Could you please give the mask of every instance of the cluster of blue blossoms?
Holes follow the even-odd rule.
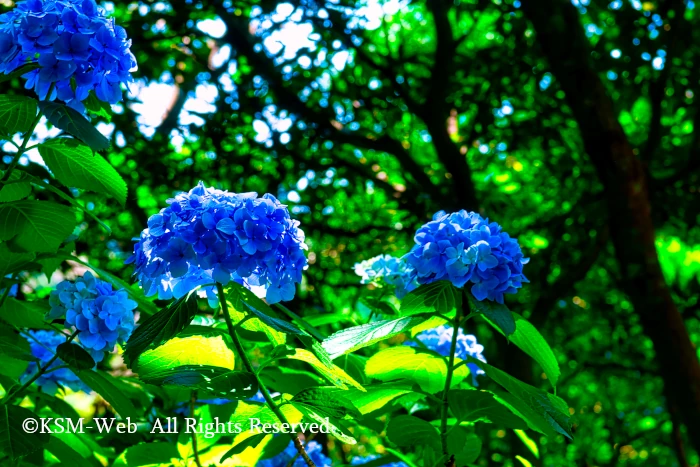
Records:
[[[501,226],[494,222],[490,222],[476,213],[462,210],[451,214],[441,211],[435,214],[432,220],[419,228],[414,238],[416,244],[410,252],[403,258],[412,270],[406,279],[407,283],[425,284],[441,280],[448,280],[461,289],[468,282],[472,283],[471,293],[479,302],[486,299],[502,303],[504,294],[514,294],[523,282],[528,282],[522,271],[523,267],[528,261],[523,255],[517,241],[501,230]]]
[[[293,459],[295,459],[291,466],[294,467],[305,467],[307,463],[297,454],[299,453],[291,440],[289,445],[278,455],[270,459],[262,460],[257,463],[257,467],[287,467]],[[311,441],[305,444],[305,449],[310,458],[317,467],[330,467],[332,464],[330,458],[323,454],[322,446],[315,441]]]
[[[371,454],[363,457],[354,457],[351,461],[350,465],[363,465],[369,462],[376,460],[380,458],[380,456],[375,454]],[[403,462],[394,462],[392,463],[382,464],[382,467],[409,467]]]
[[[111,284],[96,278],[88,271],[74,282],[68,281],[61,282],[51,294],[49,302],[52,308],[47,315],[47,319],[65,318],[66,324],[75,327],[79,332],[77,337],[80,343],[92,356],[97,363],[104,358],[104,353],[112,351],[117,342],[122,343],[128,339],[134,328],[134,315],[133,311],[137,306],[136,302],[129,299],[128,294],[125,290],[114,291]]]
[[[136,68],[136,59],[130,51],[131,42],[127,38],[126,31],[105,16],[98,8],[94,0],[25,0],[17,3],[16,8],[0,16],[0,73],[8,74],[26,64],[39,64],[37,68],[23,75],[27,80],[25,88],[34,89],[40,99],[54,100],[56,97],[80,112],[86,111],[83,102],[92,90],[101,101],[113,104],[121,100],[122,96],[121,84],[133,81],[130,72]]]
[[[401,258],[397,258],[387,254],[378,256],[355,264],[355,273],[361,277],[361,283],[366,284],[371,283],[378,284],[381,282],[395,287],[396,294],[398,298],[402,298],[404,294],[418,286],[409,279],[411,268]]]
[[[447,324],[439,327],[422,332],[415,337],[428,348],[444,356],[450,356],[451,344],[453,333],[453,328]],[[473,335],[464,334],[461,328],[458,328],[457,344],[456,349],[455,356],[463,360],[468,356],[472,357],[486,363],[486,360],[482,353],[484,349],[483,345],[478,344],[476,337]],[[467,365],[472,376],[472,381],[475,386],[479,386],[476,377],[485,373],[476,364],[468,363]],[[417,346],[416,342],[407,342],[406,345]]]
[[[56,349],[59,345],[66,342],[67,336],[54,331],[44,330],[28,331],[30,337],[27,338],[30,344],[30,350],[33,356],[37,358],[38,362],[30,362],[27,369],[21,379],[23,382],[28,380],[55,355]],[[84,390],[85,386],[75,374],[70,370],[66,368],[62,368],[41,375],[35,382],[44,392],[51,394],[55,393],[60,386],[67,387],[75,391]],[[63,360],[57,359],[50,365],[49,370],[64,364]]]
[[[135,273],[147,296],[158,294],[159,299],[180,298],[198,286],[203,286],[212,305],[216,303],[215,289],[211,284],[215,282],[225,284],[235,281],[248,287],[261,287],[265,289],[268,303],[291,300],[296,292],[295,284],[301,282],[302,272],[307,265],[303,232],[298,228],[299,222],[291,218],[288,209],[269,193],[259,198],[256,193],[237,194],[206,187],[201,182],[194,188],[167,201],[170,205],[148,219],[148,228],[143,231],[134,248],[134,254],[126,262],[135,264]]]

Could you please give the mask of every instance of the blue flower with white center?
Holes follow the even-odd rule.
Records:
[[[361,277],[361,283],[366,284],[373,283],[379,285],[382,283],[396,287],[395,292],[398,298],[402,298],[406,293],[417,287],[417,283],[410,278],[411,269],[405,261],[387,254],[378,256],[355,264],[354,270],[357,275]]]
[[[23,382],[28,380],[37,373],[40,367],[44,367],[55,354],[57,346],[67,341],[67,336],[51,330],[39,330],[37,331],[28,331],[29,336],[25,336],[30,344],[30,348],[32,355],[38,359],[38,362],[30,362],[27,369],[22,377],[20,378]],[[61,386],[69,388],[74,391],[87,390],[86,386],[79,379],[72,371],[66,368],[63,368],[42,374],[34,383],[40,387],[42,391],[53,395]],[[65,364],[62,360],[56,359],[47,369],[51,369]]]
[[[257,287],[265,290],[267,303],[292,300],[296,291],[295,284],[300,283],[307,264],[303,231],[298,228],[299,222],[291,218],[288,209],[269,193],[259,198],[256,193],[232,193],[205,186],[200,182],[194,189],[168,200],[169,206],[152,216],[134,247],[134,254],[126,261],[135,265],[135,274],[147,296],[157,294],[160,299],[180,298],[198,286],[203,286],[213,307],[217,301],[214,282],[225,284],[234,281],[250,288]]]
[[[351,461],[350,465],[363,465],[375,460],[380,459],[381,456],[374,454],[370,454],[362,457],[354,457]],[[381,464],[381,465],[377,467],[409,467],[403,462],[390,462],[385,464]]]
[[[500,225],[482,218],[479,214],[462,210],[451,214],[440,211],[427,223],[418,230],[414,238],[416,244],[411,251],[402,258],[407,263],[409,271],[407,283],[426,284],[441,280],[449,280],[458,288],[464,287],[468,282],[472,284],[471,293],[479,302],[485,299],[502,303],[504,294],[514,294],[528,279],[523,275],[522,268],[529,261],[524,256],[517,242],[502,230]]]
[[[290,465],[293,467],[305,467],[306,463],[298,454],[298,452],[294,445],[293,441],[290,441],[289,445],[279,454],[271,459],[261,460],[257,462],[256,467],[286,467]],[[322,449],[322,445],[314,441],[309,441],[304,447],[310,458],[317,467],[332,467],[331,459],[324,454]],[[294,459],[292,464],[289,463]]]
[[[34,89],[39,98],[53,100],[57,98],[80,112],[86,111],[83,102],[92,90],[100,100],[112,104],[119,102],[122,97],[122,84],[127,85],[132,82],[131,71],[136,69],[136,59],[130,51],[131,42],[127,37],[125,30],[103,15],[94,0],[28,0],[18,2],[13,10],[0,16],[0,73],[9,74],[26,64],[37,64],[38,68],[24,74],[26,89]]]
[[[65,318],[66,324],[75,327],[79,332],[77,338],[80,343],[92,356],[97,363],[104,358],[105,352],[111,352],[117,343],[123,343],[128,339],[134,328],[134,310],[138,304],[129,298],[128,293],[122,289],[115,292],[110,284],[96,278],[88,271],[74,282],[68,281],[61,282],[51,294],[49,302],[52,307],[46,319]]]
[[[421,332],[415,337],[428,348],[444,356],[449,356],[451,348],[451,343],[453,335],[453,327],[445,325],[439,327]],[[478,343],[475,336],[463,333],[462,329],[458,328],[457,344],[455,354],[456,357],[464,360],[467,355],[486,363],[486,360],[482,353],[485,348]],[[468,363],[474,385],[478,386],[476,376],[485,373],[476,364]],[[406,345],[413,346],[417,346],[416,342],[407,342]]]

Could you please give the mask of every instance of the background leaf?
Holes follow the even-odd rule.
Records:
[[[22,252],[55,252],[63,241],[70,235],[76,224],[74,211],[66,206],[46,201],[18,201],[11,203],[0,204],[0,240],[7,241],[9,246],[14,250],[18,250]]]
[[[408,447],[426,445],[433,447],[439,448],[440,444],[440,439],[437,430],[429,423],[412,415],[401,415],[392,418],[388,425],[386,430],[388,438],[394,443],[401,447]]]

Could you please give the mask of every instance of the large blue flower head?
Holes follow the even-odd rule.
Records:
[[[294,458],[296,460],[290,465],[293,467],[305,467],[306,463],[298,454],[293,442],[291,440],[285,450],[273,458],[259,461],[256,465],[258,467],[287,467]],[[315,441],[310,441],[305,444],[305,449],[310,458],[317,467],[332,467],[331,459],[324,455],[320,444]]]
[[[39,366],[44,367],[55,354],[57,346],[67,341],[67,336],[51,330],[40,330],[38,331],[28,331],[29,336],[25,336],[29,342],[32,355],[38,359],[38,362],[30,362],[28,367],[21,379],[23,381],[27,381],[37,373]],[[60,386],[67,387],[75,391],[87,389],[76,375],[66,367],[43,374],[35,382],[44,392],[54,394]],[[64,364],[63,360],[57,359],[50,365],[49,370]]]
[[[363,465],[380,458],[380,456],[375,454],[371,454],[363,457],[354,457],[351,461],[350,465]],[[381,464],[381,467],[409,467],[403,462],[389,462],[385,464]]]
[[[444,325],[439,327],[421,332],[415,337],[428,348],[444,356],[450,356],[451,344],[453,333],[453,327],[448,325]],[[472,357],[486,363],[486,360],[482,353],[484,349],[483,345],[478,344],[476,337],[473,335],[464,334],[461,328],[458,328],[457,344],[456,349],[455,356],[463,360],[468,356]],[[478,366],[472,363],[468,363],[474,385],[478,385],[475,377],[485,373]],[[416,346],[416,342],[407,342],[405,345]]]
[[[502,303],[504,294],[516,293],[523,283],[528,281],[522,272],[523,266],[529,261],[524,256],[517,242],[501,229],[500,225],[482,218],[479,214],[462,210],[448,215],[443,211],[436,213],[432,220],[419,228],[414,238],[416,245],[404,258],[413,269],[412,277],[419,284],[425,284],[440,280],[449,280],[457,287],[463,287],[468,282],[472,283],[471,292],[478,301],[486,299]]]
[[[197,286],[218,282],[225,285],[233,280],[248,287],[263,287],[269,304],[292,299],[295,294],[295,284],[301,282],[302,272],[306,267],[304,233],[298,228],[299,222],[291,218],[288,209],[269,193],[259,198],[256,193],[232,193],[205,186],[200,182],[194,189],[168,200],[169,206],[152,216],[134,248],[134,255],[126,261],[135,264],[135,273],[147,295],[158,293],[160,299],[180,298]],[[206,289],[210,301],[216,301],[215,288],[209,285]]]
[[[101,361],[104,357],[104,353],[112,351],[117,343],[123,343],[128,339],[134,328],[134,310],[137,306],[136,302],[129,299],[128,293],[124,290],[114,291],[111,284],[96,278],[88,271],[74,282],[68,281],[61,282],[51,294],[49,302],[52,308],[47,316],[48,319],[65,318],[66,324],[75,327],[79,332],[77,337],[81,345],[87,349],[96,361]]]
[[[361,277],[361,283],[366,284],[373,283],[377,284],[383,282],[389,285],[397,287],[395,291],[398,298],[402,298],[403,295],[413,289],[417,286],[411,275],[412,270],[404,260],[387,254],[378,256],[355,264],[354,270],[357,275]]]
[[[27,0],[18,2],[13,10],[0,16],[0,73],[9,73],[26,64],[38,64],[37,68],[23,75],[27,80],[25,87],[34,89],[40,99],[60,99],[82,113],[85,109],[83,103],[92,89],[101,101],[113,104],[122,99],[121,83],[127,84],[132,81],[131,73],[136,67],[136,59],[130,51],[131,41],[127,39],[126,31],[105,16],[93,0]]]

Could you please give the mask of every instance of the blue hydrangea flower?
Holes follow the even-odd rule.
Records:
[[[380,458],[381,456],[374,454],[370,454],[363,457],[354,457],[351,461],[351,465],[362,465]],[[389,462],[391,463],[382,464],[381,467],[408,467],[408,465],[403,462]]]
[[[298,454],[298,452],[294,445],[293,441],[290,441],[289,445],[279,454],[271,459],[261,460],[257,462],[256,467],[287,467],[292,459],[296,459],[291,467],[306,467],[306,463]],[[330,458],[323,454],[322,446],[315,441],[311,441],[305,444],[305,449],[310,458],[317,467],[331,467],[332,463]]]
[[[88,271],[74,282],[68,281],[61,282],[51,294],[49,302],[52,308],[48,314],[47,319],[65,318],[66,324],[75,327],[79,332],[77,338],[82,346],[88,350],[97,363],[104,358],[104,353],[112,351],[117,343],[123,343],[128,339],[134,328],[134,315],[133,311],[137,306],[136,302],[129,299],[128,293],[124,290],[114,291],[111,284],[96,278]]]
[[[66,342],[67,336],[54,331],[46,330],[40,330],[36,331],[28,331],[31,337],[25,336],[30,344],[30,349],[33,356],[37,358],[40,362],[30,362],[27,369],[21,379],[23,382],[28,380],[37,373],[39,367],[43,367],[55,355],[56,349],[59,345]],[[88,390],[85,386],[75,374],[70,370],[66,368],[62,368],[42,375],[34,382],[40,387],[42,391],[53,395],[61,386],[70,388],[75,391],[84,390]],[[65,364],[61,359],[57,359],[50,365],[49,369]]]
[[[132,82],[131,71],[136,69],[136,59],[130,51],[131,41],[127,39],[125,30],[103,15],[94,0],[27,0],[18,2],[13,10],[0,16],[0,73],[9,74],[25,64],[36,63],[39,67],[23,75],[26,80],[25,88],[34,90],[40,99],[59,99],[81,112],[86,111],[83,102],[92,90],[101,101],[114,104],[122,99],[122,85]]]
[[[205,405],[225,405],[233,402],[232,400],[220,398],[215,398],[213,399],[198,399],[196,402],[197,407]],[[189,417],[190,409],[190,402],[182,402],[174,409],[174,413],[182,415],[182,416]]]
[[[411,275],[412,269],[405,261],[387,254],[378,256],[355,264],[354,270],[357,275],[361,277],[361,284],[375,283],[376,284],[380,282],[396,287],[395,292],[399,299],[403,297],[406,293],[417,287],[417,284]]]
[[[523,267],[529,260],[525,258],[517,242],[501,229],[500,225],[482,218],[479,214],[462,210],[451,214],[440,211],[427,223],[418,230],[414,238],[416,244],[410,252],[403,257],[411,269],[410,278],[420,284],[425,284],[441,280],[449,280],[457,287],[462,287],[470,281],[472,294],[479,302],[486,299],[503,304],[503,295],[516,293],[523,283],[528,281],[522,272]]]
[[[135,264],[135,273],[147,296],[158,294],[159,299],[180,298],[196,287],[217,282],[224,284],[235,281],[249,287],[264,288],[268,304],[291,300],[295,294],[295,284],[301,282],[302,272],[307,266],[303,231],[298,228],[299,222],[291,218],[288,209],[269,193],[259,198],[256,193],[237,194],[206,187],[200,182],[194,189],[168,200],[169,206],[152,216],[134,247],[134,254],[126,262]],[[216,303],[215,287],[204,287],[212,305]]]
[[[453,335],[453,327],[448,325],[444,325],[439,327],[421,332],[415,337],[428,348],[444,356],[449,356],[451,348],[451,343]],[[478,343],[475,335],[464,334],[463,330],[459,327],[455,356],[463,360],[468,356],[472,357],[486,363],[486,360],[482,353],[485,348]],[[467,365],[470,371],[474,385],[478,385],[476,376],[485,373],[476,364],[468,363]],[[417,346],[416,342],[407,342],[406,345]]]

